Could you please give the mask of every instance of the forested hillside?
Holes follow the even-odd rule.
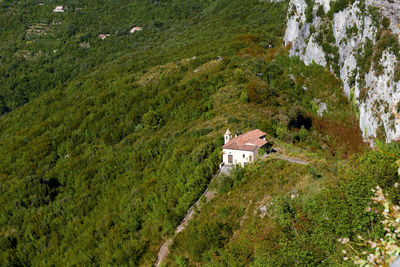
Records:
[[[195,55],[200,52],[221,53],[226,49],[222,47],[235,32],[266,32],[273,39],[266,39],[266,43],[274,41],[274,30],[268,26],[268,19],[263,16],[265,8],[256,2],[242,3],[231,3],[227,1],[126,1],[122,0],[112,1],[62,1],[64,13],[54,13],[53,9],[59,4],[52,1],[29,1],[0,1],[0,115],[35,98],[42,92],[58,86],[64,86],[78,76],[93,71],[96,67],[129,53],[134,58],[133,63],[125,67],[134,72],[144,72],[150,67],[180,58],[184,55]],[[143,31],[129,34],[130,29],[134,26],[142,27]],[[111,34],[104,40],[100,40],[98,34]],[[281,13],[283,20],[285,13]]]
[[[4,97],[7,107],[14,108],[30,99],[28,103],[0,117],[0,160],[1,196],[0,201],[1,265],[127,264],[149,264],[153,261],[162,237],[171,233],[188,208],[204,189],[219,163],[220,133],[228,122],[238,122],[234,112],[229,114],[247,83],[247,76],[254,76],[245,66],[239,67],[245,60],[235,54],[250,46],[260,52],[272,44],[281,44],[286,4],[232,1],[199,2],[175,1],[149,2],[135,1],[129,4],[121,2],[87,2],[68,7],[64,13],[52,13],[53,4],[38,5],[32,2],[2,2],[3,20],[2,70]],[[46,17],[48,25],[60,27],[60,35],[50,34],[38,37],[28,44],[24,37],[26,28],[21,29],[21,39],[11,37],[19,31],[15,28],[42,22]],[[20,58],[8,48],[15,46],[25,50],[27,45],[42,51],[36,58]],[[261,121],[257,111],[253,116],[249,110],[244,126],[253,127]],[[132,25],[142,25],[143,31],[133,35],[126,34]],[[111,33],[104,41],[96,38],[99,32]],[[18,92],[25,94],[26,101],[17,101]],[[51,66],[61,65],[53,70],[47,71],[46,62]],[[90,42],[90,47],[79,47],[81,42]],[[36,81],[43,82],[46,86],[32,85]],[[25,25],[12,22],[24,20]],[[222,62],[216,60],[219,55],[223,57]],[[35,98],[40,92],[52,88]],[[263,17],[268,11],[271,17]],[[250,104],[253,109],[261,108]]]
[[[383,217],[366,208],[371,206],[372,189],[379,185],[390,195],[393,203],[399,203],[400,189],[393,186],[398,180],[396,160],[400,157],[400,146],[397,144],[381,145],[377,150],[364,152],[345,161],[312,155],[296,148],[298,154],[307,157],[310,164],[304,166],[277,159],[257,162],[231,175],[231,180],[225,179],[217,186],[219,195],[210,202],[202,206],[201,210],[186,230],[176,237],[167,265],[194,266],[195,263],[208,266],[246,266],[250,264],[254,266],[354,266],[352,261],[344,261],[345,257],[352,254],[365,259],[369,253],[374,255],[375,251],[367,246],[359,236],[369,240],[377,240],[385,236],[385,231],[381,223]],[[356,244],[357,254],[339,242],[339,238],[349,238]],[[361,251],[365,251],[366,255],[362,256]]]
[[[362,214],[370,187],[378,183],[389,188],[397,178],[394,161],[400,154],[397,146],[382,147],[380,151],[371,151],[363,142],[354,113],[355,107],[344,97],[341,82],[321,67],[314,64],[306,66],[297,58],[288,57],[289,47],[281,46],[286,20],[287,4],[256,0],[166,1],[65,1],[65,13],[53,13],[54,1],[5,1],[1,2],[1,73],[0,132],[0,266],[40,265],[153,265],[162,242],[170,236],[193,203],[198,199],[216,172],[221,161],[221,148],[226,127],[238,134],[256,128],[267,132],[267,138],[289,154],[301,155],[312,160],[311,166],[299,167],[277,160],[258,162],[217,186],[220,195],[212,202],[208,203],[187,230],[178,236],[167,263],[171,265],[199,264],[257,265],[262,266],[313,265],[339,263],[339,248],[333,241],[343,234],[370,231],[372,236],[383,231],[374,225],[377,217]],[[274,216],[259,217],[257,209],[272,199],[276,202]],[[32,25],[41,26],[47,34],[26,34]],[[299,196],[290,203],[286,196],[294,188]],[[142,26],[142,31],[128,35],[131,26]],[[104,41],[98,38],[98,33],[110,33]],[[358,223],[348,222],[355,213]],[[320,236],[330,236],[328,241],[321,241]],[[333,220],[326,223],[325,216]]]

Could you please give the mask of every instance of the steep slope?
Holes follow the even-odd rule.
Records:
[[[357,150],[362,143],[349,105],[341,94],[341,89],[336,79],[316,65],[306,67],[298,60],[288,58],[284,49],[261,49],[253,36],[245,35],[246,41],[240,45],[239,56],[226,57],[221,63],[215,59],[201,65],[195,60],[184,60],[161,66],[142,76],[119,68],[129,61],[129,57],[125,57],[95,73],[84,76],[67,87],[52,90],[0,119],[0,152],[3,156],[0,162],[1,191],[0,203],[1,265],[127,264],[137,265],[153,263],[162,240],[170,236],[190,206],[201,194],[220,161],[220,149],[223,133],[228,127],[237,131],[259,128],[267,132],[283,145],[289,143],[316,155],[342,158]],[[319,118],[316,98],[327,104],[327,111]],[[255,50],[260,56],[252,56],[247,53]]]
[[[184,16],[180,24],[163,32],[157,40],[157,31],[130,39],[132,43],[124,50],[111,56],[107,64],[97,64],[91,69],[41,94],[25,104],[0,117],[0,228],[0,265],[152,265],[163,241],[170,237],[188,209],[204,190],[221,160],[220,147],[223,141],[222,136],[227,127],[238,133],[257,128],[264,131],[290,154],[303,153],[308,156],[330,160],[345,159],[364,148],[356,118],[339,82],[334,76],[316,64],[304,65],[299,59],[288,57],[288,47],[279,47],[283,38],[287,3],[272,3],[263,1],[220,0],[201,2],[205,5],[192,16]],[[226,180],[225,189],[234,187],[234,181]],[[99,41],[98,47],[100,51],[108,44]],[[165,5],[172,2],[179,6],[180,1],[161,1]],[[79,68],[72,61],[68,68]],[[300,169],[299,174],[305,175],[306,169]]]
[[[128,66],[133,71],[138,72],[183,57],[182,52],[192,56],[204,51],[220,53],[224,50],[221,46],[204,48],[198,43],[213,40],[220,35],[222,44],[224,38],[219,29],[203,24],[216,19],[215,14],[231,4],[223,1],[159,1],[141,0],[127,1],[123,0],[111,1],[84,1],[66,0],[62,2],[65,12],[61,13],[52,12],[56,5],[53,1],[44,1],[28,0],[26,1],[0,1],[0,115],[24,104],[44,92],[57,86],[61,86],[83,74],[91,73],[97,67],[110,62],[129,52],[134,52],[135,64]],[[134,34],[128,33],[133,26],[141,26],[143,30]],[[105,40],[99,39],[99,34],[109,34]],[[231,28],[226,31],[237,30],[234,22]],[[196,30],[203,33],[195,35]],[[234,14],[226,11],[227,16]],[[248,26],[246,21],[243,26]],[[232,12],[236,12],[234,6]],[[206,28],[208,33],[203,32]]]
[[[353,266],[352,261],[346,261],[342,250],[351,250],[338,242],[339,238],[347,237],[354,241],[354,248],[361,252],[374,253],[366,246],[360,245],[359,235],[369,240],[385,236],[380,216],[366,209],[371,203],[372,189],[378,184],[391,195],[394,202],[399,200],[400,190],[392,186],[400,180],[397,174],[398,165],[394,164],[400,155],[400,145],[392,143],[377,150],[370,150],[347,161],[334,160],[320,156],[304,155],[310,164],[306,166],[272,158],[247,165],[245,169],[236,169],[229,178],[222,179],[216,184],[219,194],[212,201],[200,207],[200,211],[186,230],[179,234],[175,239],[167,266],[329,266]]]
[[[287,28],[285,36],[285,44],[292,43],[291,55],[300,56],[306,64],[314,62],[328,68],[343,81],[344,91],[358,113],[360,125],[364,138],[370,140],[377,137],[389,141],[400,139],[400,124],[398,112],[400,97],[398,92],[400,87],[399,78],[399,30],[398,25],[399,17],[393,10],[399,9],[400,5],[397,1],[390,3],[386,1],[369,1],[359,0],[355,1],[303,0],[291,0],[289,6]],[[388,17],[381,16],[382,13]]]
[[[218,1],[210,3],[199,15],[195,24],[185,23],[186,30],[171,36],[161,45],[152,47],[154,56],[140,50],[131,51],[106,64],[98,66],[91,71],[40,95],[25,105],[14,110],[0,118],[0,180],[0,265],[110,265],[114,264],[151,265],[162,241],[171,234],[189,207],[201,194],[220,161],[220,135],[227,127],[240,123],[246,129],[271,124],[268,113],[259,105],[268,100],[267,83],[254,75],[260,66],[267,75],[265,66],[252,63],[251,53],[265,52],[267,46],[279,44],[283,35],[286,5],[265,3],[257,1]],[[286,102],[285,92],[293,89],[295,82],[281,81],[274,86],[276,93],[272,101]],[[249,81],[255,86],[248,89],[253,95],[246,97]],[[270,13],[270,18],[261,18],[264,13]],[[265,94],[253,94],[261,88]],[[221,54],[223,61],[216,60]]]

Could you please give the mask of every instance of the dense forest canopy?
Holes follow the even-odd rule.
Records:
[[[0,96],[5,100],[0,102],[0,109],[2,113],[28,102],[42,92],[58,86],[63,86],[69,81],[84,73],[92,72],[95,67],[115,59],[127,53],[132,53],[136,59],[134,65],[128,66],[133,71],[142,71],[161,62],[166,62],[167,58],[178,58],[178,53],[171,53],[184,49],[186,53],[190,52],[192,46],[207,38],[223,38],[221,28],[210,27],[212,22],[211,16],[217,19],[216,14],[233,14],[238,6],[227,1],[88,1],[63,1],[64,13],[53,13],[57,3],[53,1],[35,1],[2,1],[0,11],[0,55],[1,59],[0,72]],[[143,27],[142,33],[128,34],[133,25]],[[207,35],[197,34],[197,29],[205,28],[209,31]],[[98,38],[101,33],[111,35],[104,40]],[[243,27],[248,28],[250,21],[245,19]],[[242,17],[236,17],[237,27]],[[233,13],[227,11],[233,7]],[[193,48],[192,55],[198,48]]]
[[[382,229],[374,225],[378,217],[362,213],[367,197],[363,195],[377,182],[386,189],[398,179],[394,162],[400,154],[397,145],[381,146],[379,151],[371,151],[364,143],[351,105],[342,93],[341,83],[328,71],[314,64],[306,66],[297,58],[289,58],[288,47],[282,47],[287,8],[287,2],[226,0],[202,1],[161,0],[157,1],[62,1],[65,12],[53,13],[57,1],[0,1],[0,130],[0,266],[38,265],[152,265],[163,241],[173,235],[175,229],[193,203],[199,198],[216,172],[221,161],[222,136],[227,127],[238,134],[257,127],[267,133],[267,138],[289,153],[306,155],[313,164],[300,167],[277,160],[256,163],[221,181],[217,188],[220,195],[203,210],[173,244],[167,265],[205,264],[258,265],[285,266],[293,264],[318,265],[328,256],[327,263],[340,264],[340,248],[334,240],[342,235],[368,231],[372,236],[381,234]],[[247,203],[253,199],[257,203],[266,197],[265,192],[276,201],[276,217],[262,218]],[[291,202],[285,197],[294,187],[302,196]],[[325,226],[321,221],[323,216],[336,217]],[[141,26],[143,30],[129,35],[132,26]],[[355,213],[360,223],[349,222]],[[97,36],[102,33],[109,34],[103,41]],[[326,110],[320,112],[319,105],[326,103]],[[322,242],[320,236],[329,236],[329,240]],[[317,211],[320,203],[325,210]]]
[[[202,192],[215,171],[220,160],[220,134],[229,115],[226,100],[240,92],[251,75],[242,64],[255,65],[245,56],[236,56],[237,52],[248,54],[247,47],[262,51],[271,45],[280,45],[287,5],[247,1],[107,1],[63,2],[65,13],[53,13],[56,3],[28,1],[2,1],[1,58],[1,97],[4,111],[12,111],[0,117],[0,152],[3,156],[0,162],[1,192],[0,203],[1,265],[130,264],[148,264],[154,261],[155,254],[163,237],[169,235],[190,206]],[[249,113],[244,127],[254,127],[262,121]],[[142,26],[143,31],[133,34],[127,34],[132,26]],[[98,39],[99,32],[111,34],[104,40]],[[220,96],[221,90],[235,91]],[[223,61],[215,60],[222,55]]]

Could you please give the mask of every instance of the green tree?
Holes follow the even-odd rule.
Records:
[[[151,110],[144,114],[142,120],[143,124],[145,127],[154,128],[158,127],[160,123],[161,117],[159,113],[155,111]]]

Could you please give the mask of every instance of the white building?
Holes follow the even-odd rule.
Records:
[[[56,8],[52,11],[55,12],[64,12],[63,6],[56,6]]]
[[[107,39],[105,38],[111,35],[109,34],[99,34],[98,37],[99,38],[102,40]]]
[[[240,164],[243,166],[248,163],[254,161],[258,154],[258,150],[261,148],[267,148],[269,143],[265,140],[266,134],[260,130],[257,129],[238,136],[232,139],[232,134],[228,128],[224,136],[225,145],[222,147],[223,151],[223,163],[228,165],[235,164]]]
[[[135,26],[137,27],[133,27],[130,31],[131,34],[135,33],[137,31],[141,31],[142,29],[142,27],[141,27]]]

